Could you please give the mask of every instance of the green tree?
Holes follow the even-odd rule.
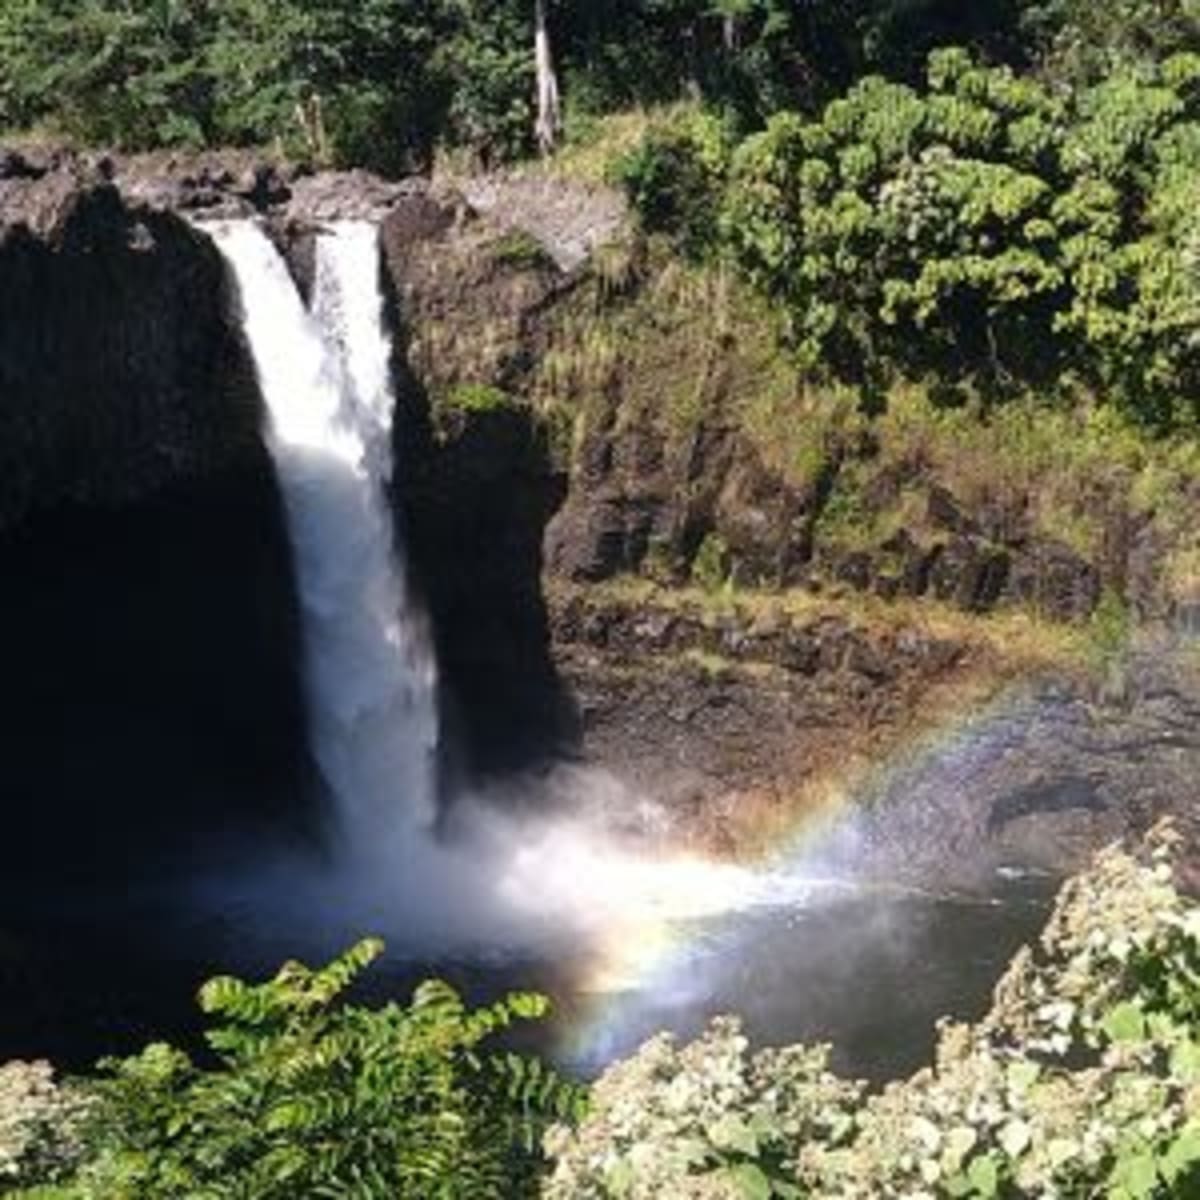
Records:
[[[1103,4],[1081,0],[1033,0],[1022,15],[1023,30],[1029,40],[1031,53],[1041,59],[1048,76],[1092,83],[1103,79],[1113,70],[1132,64],[1154,64],[1175,53],[1200,51],[1200,2],[1193,0],[1107,0]]]
[[[134,4],[121,0],[16,0],[0,9],[0,123],[18,128],[42,121],[81,141],[135,151],[162,145],[279,145],[325,162],[367,164],[389,172],[427,163],[449,102],[439,49],[453,22],[443,0],[397,4],[390,0],[170,0]]]
[[[963,50],[944,50],[931,56],[926,90],[868,77],[812,121],[783,113],[738,149],[729,185],[725,227],[733,259],[788,317],[790,338],[805,369],[858,383],[876,395],[895,377],[932,377],[997,395],[1031,385],[1081,386],[1121,400],[1150,420],[1195,415],[1200,394],[1200,286],[1195,268],[1200,239],[1194,207],[1185,198],[1200,182],[1200,57],[1177,56],[1157,68],[1129,67],[1096,87],[1067,92],[1004,68],[981,67]]]
[[[47,118],[72,137],[128,149],[143,149],[166,143],[201,145],[213,134],[211,115],[212,82],[203,65],[204,48],[212,32],[213,6],[206,1],[160,0],[156,3],[131,4],[116,0],[14,0],[0,8],[0,123],[20,128]]]
[[[448,76],[454,81],[443,132],[445,142],[467,148],[484,165],[524,153],[533,148],[535,117],[535,65],[532,51],[534,31],[532,3],[524,0],[451,0],[455,17],[453,31],[442,52]]]
[[[398,5],[389,0],[316,0],[300,5],[293,0],[229,0],[221,5],[205,61],[215,85],[214,126],[220,140],[244,145],[274,140],[324,162],[358,163],[393,172],[427,162],[446,97],[436,52],[446,27],[440,5],[432,2]]]
[[[431,981],[418,988],[411,1005],[370,1010],[336,1003],[346,988],[383,947],[366,940],[320,971],[289,962],[269,983],[252,985],[233,978],[212,979],[199,994],[204,1010],[221,1021],[207,1036],[220,1065],[202,1070],[179,1050],[157,1043],[131,1059],[107,1062],[104,1078],[90,1085],[90,1109],[80,1132],[89,1157],[61,1194],[73,1200],[174,1200],[179,1196],[287,1200],[300,1196],[506,1199],[532,1194],[540,1161],[539,1138],[548,1120],[575,1112],[580,1094],[535,1060],[484,1048],[484,1043],[515,1020],[541,1016],[547,1007],[542,997],[516,993],[487,1008],[470,1010],[447,984]]]

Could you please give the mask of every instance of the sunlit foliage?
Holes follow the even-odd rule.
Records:
[[[625,183],[650,228],[670,227],[688,249],[705,237],[709,252],[728,256],[783,315],[787,338],[806,372],[859,385],[869,400],[897,379],[924,379],[998,396],[1035,386],[1049,393],[1081,389],[1121,401],[1135,414],[1155,423],[1194,420],[1200,400],[1200,224],[1194,199],[1200,179],[1200,56],[1177,55],[1156,66],[1128,66],[1095,86],[1065,90],[1003,67],[983,67],[960,49],[932,54],[925,88],[868,77],[814,118],[782,112],[722,162],[719,143],[689,127],[653,131],[624,166]]]
[[[268,983],[252,985],[231,977],[212,979],[200,992],[201,1005],[220,1022],[207,1036],[220,1065],[207,1070],[170,1045],[155,1043],[133,1058],[106,1062],[101,1077],[87,1084],[88,1108],[69,1124],[80,1165],[54,1195],[67,1200],[172,1200],[179,1197],[289,1199],[300,1196],[506,1199],[533,1194],[540,1161],[539,1140],[548,1122],[575,1113],[581,1094],[536,1060],[482,1045],[516,1020],[535,1018],[546,1012],[543,997],[516,993],[489,1007],[470,1010],[446,983],[423,983],[408,1007],[365,1008],[338,1004],[339,997],[382,946],[366,940],[320,971],[290,962]]]

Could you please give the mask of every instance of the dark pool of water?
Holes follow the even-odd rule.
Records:
[[[495,955],[437,962],[407,958],[394,934],[387,956],[369,972],[357,996],[368,1001],[406,996],[418,980],[435,972],[453,981],[475,1002],[514,987],[545,990],[556,1002],[557,1016],[531,1040],[565,1065],[589,1076],[661,1028],[691,1037],[716,1013],[738,1012],[756,1044],[779,1044],[800,1040],[833,1042],[839,1069],[877,1081],[907,1073],[928,1059],[939,1016],[977,1017],[986,1010],[992,988],[1015,949],[1036,934],[1045,918],[1050,888],[1040,880],[998,881],[990,896],[947,896],[879,888],[838,891],[801,906],[764,907],[677,927],[671,943],[625,990],[596,995],[581,987],[579,965],[559,956]],[[131,887],[121,895],[80,892],[4,897],[0,915],[0,1060],[46,1056],[66,1070],[84,1070],[102,1055],[130,1053],[155,1037],[197,1048],[202,1026],[192,998],[201,981],[216,973],[264,974],[298,949],[288,929],[257,940],[251,953],[235,916],[201,918],[171,900],[171,886],[161,881]]]
[[[567,1042],[567,1057],[588,1068],[623,1055],[660,1028],[691,1037],[715,1014],[738,1013],[754,1043],[771,1046],[800,1041],[833,1043],[833,1064],[845,1073],[878,1081],[905,1075],[929,1060],[938,1017],[947,1014],[974,1020],[987,1012],[993,987],[1017,948],[1037,935],[1046,918],[1051,889],[1043,881],[1000,884],[991,897],[945,897],[875,893],[848,894],[800,909],[760,909],[697,927],[643,989],[607,999]]]

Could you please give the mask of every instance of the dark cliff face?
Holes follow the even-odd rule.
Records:
[[[575,745],[574,712],[554,664],[542,584],[542,546],[545,527],[561,501],[566,480],[553,464],[546,431],[503,386],[492,386],[473,407],[470,388],[484,379],[513,386],[530,316],[553,295],[559,276],[548,262],[514,264],[494,254],[497,230],[481,222],[462,226],[452,198],[414,197],[396,205],[382,226],[386,270],[397,337],[398,409],[395,424],[395,510],[412,574],[430,616],[440,669],[445,782],[451,791],[459,769],[471,775],[522,769]],[[495,331],[480,363],[473,352],[481,329]]]
[[[129,207],[105,180],[66,170],[0,179],[0,594],[0,627],[3,836],[0,871],[107,872],[138,860],[149,847],[186,846],[198,831],[226,830],[245,819],[292,822],[304,811],[307,782],[293,587],[278,494],[258,432],[261,414],[250,364],[228,314],[225,273],[213,245],[176,216]]]
[[[303,291],[311,274],[311,229],[336,215],[378,218],[396,348],[395,509],[415,591],[427,607],[441,670],[446,778],[525,768],[551,755],[580,754],[645,790],[696,808],[731,795],[785,797],[826,750],[845,751],[845,732],[902,731],[932,692],[993,669],[968,644],[929,646],[893,618],[893,634],[825,622],[817,610],[906,597],[974,611],[1025,605],[1064,621],[1088,616],[1108,589],[1153,612],[1162,554],[1103,481],[1089,516],[1104,535],[1087,554],[1056,540],[1032,518],[1039,480],[1011,489],[986,460],[974,496],[916,441],[888,452],[878,429],[835,438],[802,408],[768,325],[669,264],[651,263],[637,241],[607,249],[587,201],[552,187],[555,223],[584,212],[587,237],[555,227],[539,241],[513,225],[528,214],[494,196],[484,216],[453,192],[332,175],[304,177],[250,161],[111,166],[22,164],[0,158],[0,649],[6,666],[4,793],[15,859],[33,844],[83,866],[250,817],[293,824],[313,791],[304,745],[295,603],[279,497],[259,432],[262,414],[245,349],[228,319],[227,285],[214,247],[173,211],[267,216]],[[757,629],[760,615],[704,620],[644,600],[622,608],[629,576],[674,591],[807,597],[815,612],[784,636]],[[592,262],[553,253],[577,242],[591,246]]]
[[[128,210],[112,186],[82,184],[63,196],[44,233],[20,224],[3,229],[0,302],[0,523],[10,525],[30,510],[69,500],[109,506],[145,496],[164,484],[210,472],[214,466],[252,459],[258,452],[258,410],[252,377],[240,344],[224,317],[225,286],[221,264],[210,241],[173,216]]]

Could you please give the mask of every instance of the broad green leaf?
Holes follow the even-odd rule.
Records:
[[[1169,1146],[1161,1162],[1161,1173],[1168,1182],[1173,1182],[1180,1176],[1200,1163],[1200,1124],[1192,1123]]]
[[[1153,1155],[1147,1152],[1119,1161],[1113,1175],[1114,1180],[1132,1200],[1145,1200],[1155,1192],[1158,1181],[1157,1165]]]
[[[998,1194],[1000,1174],[996,1160],[991,1154],[974,1158],[967,1168],[967,1178],[976,1195],[983,1200],[990,1200]]]
[[[771,1200],[773,1189],[770,1179],[756,1164],[742,1163],[724,1169],[723,1174],[738,1190],[744,1200]]]
[[[1102,1022],[1102,1028],[1111,1040],[1118,1043],[1125,1043],[1139,1041],[1145,1036],[1145,1018],[1141,1008],[1136,1004],[1128,1001],[1117,1005],[1106,1014]]]

